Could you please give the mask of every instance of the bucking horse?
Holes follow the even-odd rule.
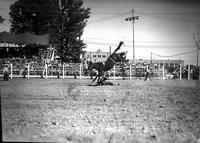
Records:
[[[89,72],[91,73],[92,70],[95,69],[99,72],[98,73],[95,78],[94,78],[92,82],[93,82],[98,78],[96,85],[99,85],[101,78],[102,77],[104,76],[105,72],[111,70],[117,62],[124,62],[126,58],[126,52],[116,53],[120,48],[124,42],[121,41],[118,46],[113,53],[109,56],[105,62],[98,62],[92,63],[94,62],[89,62],[88,67]]]

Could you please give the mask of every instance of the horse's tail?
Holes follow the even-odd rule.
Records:
[[[124,42],[122,41],[121,40],[118,46],[113,53],[115,53],[119,50],[121,46]]]

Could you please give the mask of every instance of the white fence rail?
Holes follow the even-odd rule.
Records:
[[[9,65],[9,75],[11,79],[17,77],[22,77],[29,78],[36,77],[49,79],[47,78],[63,78],[61,79],[70,78],[80,78],[78,79],[87,78],[91,78],[92,75],[89,75],[89,71],[87,69],[84,65],[85,64],[78,63],[74,63],[52,64],[45,64],[29,63],[19,66],[19,65],[15,63]],[[145,75],[145,69],[146,67],[138,65],[136,65],[128,63],[117,63],[111,70],[107,72],[107,73],[111,79],[131,79],[139,77],[144,77]],[[182,65],[181,64],[178,68],[177,66],[177,72],[173,74],[175,75],[169,74],[169,73],[165,65],[164,64],[162,68],[154,67],[152,69],[152,76],[156,78],[165,79],[171,79],[175,76],[177,76],[177,79],[188,79],[188,80],[192,79],[193,70],[189,64],[186,68]],[[0,74],[1,78],[3,75],[3,69],[1,66]],[[198,78],[200,81],[200,71],[198,74]],[[94,77],[96,73],[94,71],[93,75]]]

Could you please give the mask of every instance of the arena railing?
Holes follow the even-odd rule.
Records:
[[[15,62],[11,62],[9,65],[9,70],[10,78],[20,77],[29,78],[35,77],[42,78],[63,78],[61,79],[70,78],[80,78],[78,79],[87,78],[91,78],[91,74],[90,76],[88,71],[84,64],[80,63],[53,63],[47,64],[40,62],[31,62],[27,63],[20,61],[16,62],[15,60]],[[111,78],[109,79],[126,79],[139,78],[143,78],[145,75],[145,66],[138,65],[130,63],[118,63],[109,71],[105,73]],[[200,81],[199,75],[200,75],[199,69],[198,67],[197,72],[191,71],[191,66],[186,67],[182,65],[176,67],[178,70],[176,74],[178,79],[181,79],[186,77],[188,80],[195,74]],[[166,65],[163,65],[163,67],[157,68],[154,67],[152,70],[152,76],[156,78],[165,79],[170,79],[170,75],[168,71],[167,70]],[[1,61],[0,66],[0,75],[2,78],[3,74],[3,65]],[[187,75],[184,73],[183,75],[183,71],[187,71]],[[96,73],[92,76],[94,76],[98,73]]]

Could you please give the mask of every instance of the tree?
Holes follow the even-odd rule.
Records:
[[[14,33],[18,33],[31,32],[31,33],[39,35],[48,33],[50,28],[51,24],[53,18],[56,17],[56,11],[57,13],[59,9],[58,2],[54,0],[37,0],[31,1],[23,0],[19,0],[10,6],[10,10],[9,14],[11,19],[11,32]]]
[[[198,57],[199,53],[198,55],[200,48],[200,33],[195,33],[197,34],[193,33],[193,39],[195,43],[195,45],[197,49],[197,61],[196,65],[198,66],[198,59],[199,61]]]
[[[76,62],[80,62],[80,55],[85,47],[85,45],[81,39],[81,35],[83,34],[83,30],[86,25],[90,13],[90,9],[86,7],[86,9],[82,7],[84,1],[80,0],[73,0],[75,1],[69,0],[70,1],[64,0],[36,0],[32,1],[22,0],[18,0],[10,7],[11,27],[11,33],[23,33],[28,31],[34,34],[43,34],[50,33],[50,44],[56,48],[58,54],[63,62],[69,62],[71,61]]]
[[[61,16],[59,24],[57,26],[58,31],[56,31],[56,37],[54,43],[55,43],[58,54],[63,62],[80,62],[80,54],[83,53],[83,49],[86,47],[82,39],[81,41],[81,36],[83,33],[84,28],[86,25],[88,17],[89,19],[90,10],[91,9],[87,8],[86,9],[82,7],[84,1],[80,0],[75,0],[73,1],[68,1],[68,3],[67,4],[65,0],[61,5]]]

